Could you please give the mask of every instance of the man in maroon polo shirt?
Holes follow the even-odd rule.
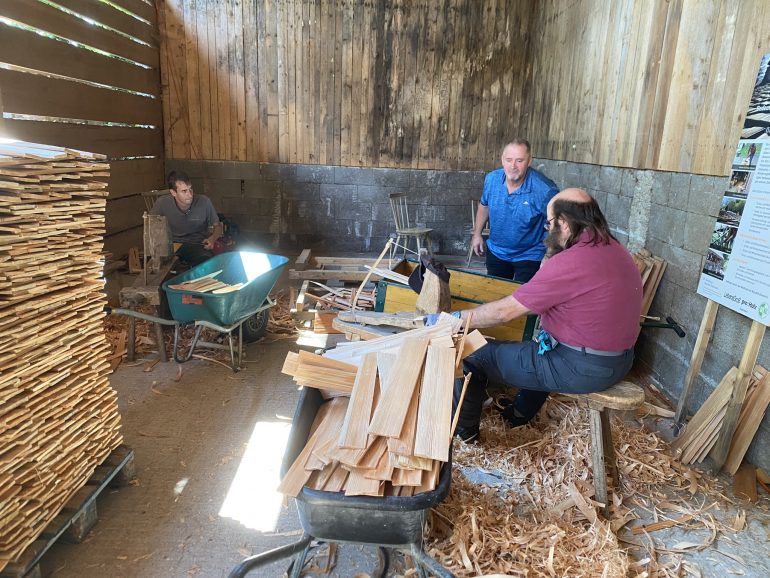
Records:
[[[586,393],[604,390],[622,379],[633,364],[633,348],[639,332],[642,286],[640,275],[629,253],[611,234],[605,218],[594,199],[583,189],[569,188],[559,193],[548,203],[546,228],[549,232],[546,239],[547,259],[531,280],[512,295],[480,306],[472,311],[471,328],[490,327],[530,313],[540,314],[542,331],[537,341],[517,342],[492,341],[464,360],[464,371],[473,373],[459,416],[457,435],[468,442],[478,437],[482,405],[489,381],[519,388],[519,393],[501,413],[511,426],[522,425],[534,417],[551,392]],[[455,406],[458,402],[462,379],[455,388]]]

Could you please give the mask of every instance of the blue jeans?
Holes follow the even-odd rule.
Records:
[[[540,268],[541,261],[523,261],[513,262],[505,261],[496,257],[488,248],[486,251],[486,262],[487,274],[502,278],[509,279],[522,284],[528,282]]]
[[[622,380],[633,364],[633,349],[629,349],[619,356],[604,356],[589,354],[560,345],[538,356],[538,343],[534,341],[518,342],[492,341],[466,358],[463,363],[464,373],[473,372],[461,409],[458,425],[464,428],[478,428],[481,416],[482,405],[487,396],[486,389],[488,382],[520,388],[513,405],[517,413],[527,419],[534,417],[545,402],[550,392],[579,394],[601,391]],[[456,412],[463,381],[459,378],[455,383],[453,408]]]

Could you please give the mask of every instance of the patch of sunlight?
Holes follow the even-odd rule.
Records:
[[[245,252],[241,251],[240,254],[242,265],[248,281],[250,281],[258,277],[271,270],[273,266],[268,255],[264,253],[259,253]]]
[[[283,497],[276,489],[280,481],[280,468],[291,427],[290,423],[260,421],[256,424],[228,493],[219,512],[219,516],[236,520],[248,528],[264,532],[275,530],[282,503]]]
[[[178,498],[184,490],[189,480],[189,478],[182,478],[175,484],[174,491],[174,495]]]
[[[326,348],[328,340],[328,334],[317,334],[309,330],[300,330],[298,339],[296,340],[297,345],[302,346],[316,348]]]

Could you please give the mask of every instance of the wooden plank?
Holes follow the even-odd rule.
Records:
[[[279,94],[278,89],[280,84],[279,51],[277,34],[280,26],[278,16],[278,3],[274,0],[265,0],[265,51],[266,65],[263,69],[270,79],[267,85],[267,139],[266,143],[267,161],[274,162],[280,162],[279,139]]]
[[[233,124],[234,120],[231,116],[231,103],[235,96],[231,91],[229,69],[231,56],[230,51],[230,41],[228,27],[228,11],[219,9],[215,11],[216,55],[216,74],[217,82],[215,87],[217,94],[217,105],[219,140],[219,158],[228,160],[233,158],[232,140]]]
[[[339,134],[340,142],[339,163],[344,166],[351,166],[351,153],[350,155],[353,97],[353,16],[354,12],[352,3],[345,3],[337,10],[342,13],[341,42],[339,47],[340,63],[341,90],[338,99],[340,113]]]
[[[243,52],[245,103],[246,161],[256,162],[259,158],[258,154],[260,135],[259,94],[259,55],[260,49],[258,45],[258,25],[256,9],[256,0],[243,0],[242,7],[243,33]]]
[[[7,134],[21,140],[38,143],[42,143],[104,154],[110,157],[123,157],[146,156],[162,157],[163,153],[161,129],[128,128],[109,126],[101,126],[6,119],[5,123]]]
[[[163,159],[145,159],[110,161],[110,175],[108,184],[109,199],[114,199],[143,192],[162,189],[165,184]]]
[[[721,429],[719,438],[711,454],[716,470],[721,469],[725,462],[732,440],[751,376],[752,371],[756,363],[762,341],[767,327],[757,321],[753,321],[738,369],[734,387],[727,406],[727,412]]]
[[[134,228],[142,224],[142,214],[146,210],[143,198],[138,195],[121,197],[107,202],[105,215],[106,229],[106,234],[110,235]]]
[[[232,143],[233,149],[232,160],[247,161],[247,138],[246,105],[244,58],[244,43],[243,0],[235,0],[228,8],[229,19],[228,24],[229,35],[232,39],[234,47],[230,60],[231,106],[231,121],[233,125]]]
[[[71,10],[78,12],[94,20],[145,42],[157,48],[158,44],[157,37],[152,24],[137,19],[100,0],[56,0],[56,3]]]
[[[154,4],[155,0],[110,0],[122,8],[131,12],[137,16],[152,24],[156,22],[156,14]]]
[[[680,449],[690,442],[700,429],[710,422],[720,409],[725,406],[730,397],[738,372],[738,368],[732,367],[725,375],[721,381],[704,403],[695,414],[687,425],[687,429],[671,444],[674,449]]]
[[[748,463],[743,463],[735,474],[733,482],[733,492],[735,496],[752,502],[757,502],[758,498],[757,487],[757,477],[756,468]]]
[[[719,307],[718,303],[709,299],[706,306],[695,343],[693,352],[685,379],[683,384],[682,389],[674,418],[675,423],[681,425],[682,419],[690,389],[696,378],[699,373],[713,329]]]
[[[449,458],[449,452],[451,440],[450,434],[454,375],[455,350],[449,348],[430,346],[427,353],[424,375],[420,397],[414,455],[446,462]]]
[[[3,55],[3,61],[15,65],[77,78],[156,95],[160,93],[158,70],[153,68],[145,68],[68,44],[67,42],[39,35],[31,31],[3,25],[3,32],[0,36],[0,51]]]
[[[162,109],[160,100],[94,86],[60,78],[52,78],[42,75],[0,68],[0,84],[3,88],[4,111],[12,113],[126,123],[162,125]]]
[[[201,51],[198,44],[198,26],[197,15],[199,2],[205,2],[205,0],[187,0],[184,5],[184,52],[186,76],[186,86],[188,130],[188,144],[189,150],[187,158],[198,159],[203,159],[201,141],[201,121],[200,66],[198,60]],[[202,33],[206,34],[205,26]]]
[[[400,352],[399,366],[393,374],[390,381],[385,384],[384,392],[374,413],[369,428],[369,433],[385,436],[398,437],[401,432],[408,407],[422,367],[426,350],[428,345],[428,339],[424,337],[405,338]]]
[[[339,437],[339,446],[345,448],[365,448],[367,444],[367,431],[372,412],[372,407],[377,379],[377,353],[370,353],[364,356],[364,363],[359,367],[344,422]]]
[[[84,19],[88,16],[83,9],[66,11],[43,3],[38,0],[4,0],[2,7],[2,15],[28,25],[110,53],[130,59],[157,69],[159,65],[159,56],[157,48],[138,43],[114,32],[92,24]],[[78,17],[70,12],[74,12],[84,17]]]
[[[397,437],[388,437],[387,442],[388,452],[392,455],[397,455],[409,457],[414,456],[415,439],[417,428],[417,421],[420,398],[421,383],[423,379],[422,372],[417,379],[417,384],[411,395],[400,433]]]
[[[735,430],[724,466],[724,470],[732,474],[736,473],[764,417],[767,408],[770,403],[770,378],[767,373],[757,384],[756,393],[752,398],[752,403],[745,405],[742,409],[740,416],[741,418]]]

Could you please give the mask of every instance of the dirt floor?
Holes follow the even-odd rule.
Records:
[[[42,563],[43,576],[59,578],[103,577],[150,578],[224,577],[244,557],[295,541],[302,535],[293,502],[286,505],[274,490],[298,394],[292,379],[279,373],[286,353],[299,347],[292,339],[248,346],[244,369],[237,374],[218,364],[197,359],[185,364],[180,378],[177,363],[160,363],[147,373],[142,362],[121,365],[111,379],[119,397],[125,443],[135,450],[136,480],[131,486],[107,491],[98,501],[99,521],[84,543],[76,545],[58,544],[49,551]],[[769,577],[770,501],[760,488],[760,502],[754,506],[742,501],[719,501],[708,513],[728,522],[744,511],[747,525],[741,532],[721,532],[708,546],[695,552],[692,546],[709,540],[709,531],[695,524],[632,537],[648,546],[631,550],[631,559],[644,562],[651,543],[661,557],[666,549],[682,549],[679,575],[711,577],[740,576]],[[375,548],[348,544],[338,547],[336,563],[327,575],[333,577],[378,576],[382,563]],[[510,484],[500,472],[473,466],[456,467],[456,471],[475,483],[498,488]],[[249,576],[282,577],[289,563],[285,560],[252,572]],[[312,563],[316,571],[325,567],[327,547],[320,546]],[[300,346],[311,351],[323,346],[323,338],[301,338]],[[649,576],[640,564],[630,569],[628,576]],[[411,574],[398,564],[387,575]],[[665,432],[668,420],[656,420],[651,425]],[[652,521],[652,514],[639,510],[642,521]],[[693,505],[704,508],[703,497],[694,496]],[[549,575],[545,568],[534,569],[530,575]],[[567,575],[580,576],[579,568]]]

